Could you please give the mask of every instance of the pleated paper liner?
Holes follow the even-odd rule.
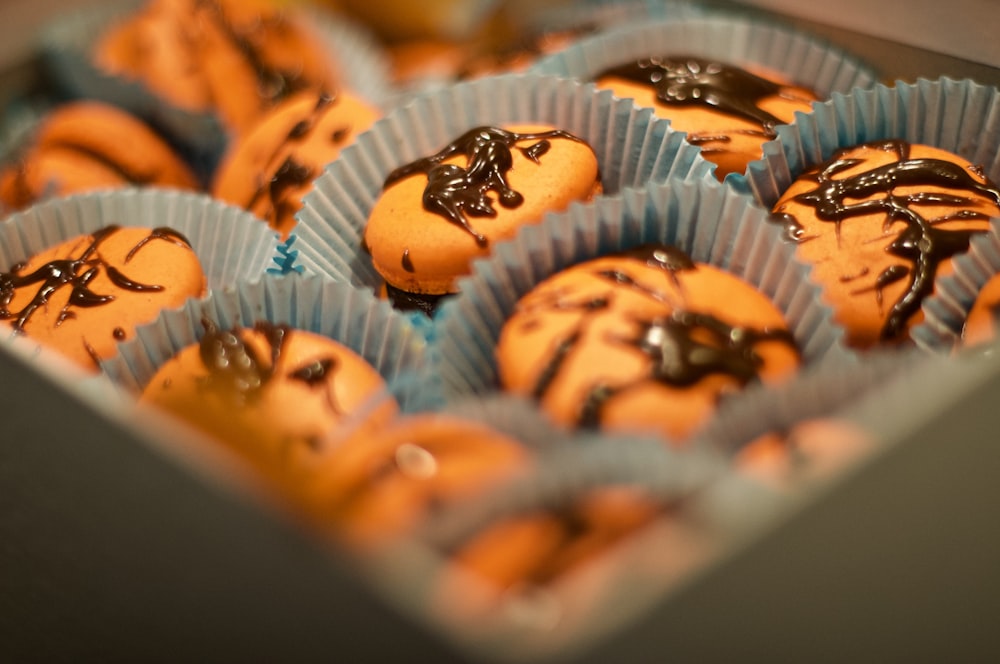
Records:
[[[141,82],[108,73],[95,66],[92,53],[97,40],[109,26],[131,14],[147,4],[145,0],[124,0],[63,15],[48,25],[41,36],[41,49],[45,66],[60,93],[71,98],[94,98],[117,105],[144,119],[170,139],[187,158],[206,183],[209,179],[228,143],[227,131],[215,113],[194,111],[178,107],[160,98]],[[292,9],[291,19],[317,34],[326,48],[342,84],[376,104],[382,104],[389,95],[388,65],[375,40],[360,26],[337,15],[313,9],[308,11]]]
[[[343,151],[315,182],[297,217],[298,263],[308,271],[375,291],[384,284],[363,247],[363,234],[368,216],[382,190],[384,180],[395,168],[437,151],[474,126],[510,123],[546,123],[569,131],[587,141],[597,154],[604,191],[609,195],[647,182],[678,178],[702,179],[710,176],[708,163],[664,122],[624,101],[613,99],[609,92],[598,93],[593,86],[550,77],[508,75],[465,83],[419,99],[390,113]]]
[[[870,90],[856,90],[847,95],[834,94],[828,102],[814,105],[813,113],[800,117],[795,124],[777,128],[778,138],[764,147],[764,159],[749,165],[747,183],[757,201],[769,209],[801,173],[831,157],[839,149],[875,140],[896,139],[933,146],[956,154],[981,168],[985,177],[995,183],[1000,182],[1000,101],[996,88],[971,81],[942,78],[911,83],[898,82],[892,87],[879,84]],[[976,239],[972,246],[980,246],[970,258],[956,257],[954,263],[956,275],[935,285],[935,296],[925,300],[922,309],[925,321],[911,329],[911,338],[924,348],[947,348],[953,343],[955,332],[961,330],[968,309],[989,270],[982,261],[989,239]]]
[[[653,185],[547,217],[541,225],[526,229],[516,239],[499,245],[491,258],[475,262],[473,275],[460,281],[460,294],[444,304],[438,316],[435,341],[441,360],[441,375],[446,399],[471,394],[489,394],[499,389],[495,349],[503,323],[514,312],[519,298],[552,274],[585,260],[653,242],[672,245],[687,253],[693,260],[714,265],[743,279],[769,297],[786,318],[806,366],[828,361],[854,362],[854,354],[844,348],[842,330],[833,324],[830,310],[818,300],[818,287],[809,280],[809,268],[794,259],[794,246],[782,240],[782,229],[768,221],[768,215],[744,196],[711,180]]]
[[[462,644],[505,661],[534,661],[577,654],[640,616],[644,610],[694,579],[723,552],[777,513],[778,495],[727,470],[716,455],[697,449],[671,450],[652,439],[582,436],[567,446],[550,447],[540,455],[537,471],[430,520],[421,533],[421,541],[440,557],[440,566],[426,570],[419,591],[424,599],[423,614],[447,628]],[[582,499],[600,501],[606,511],[594,524],[623,519],[620,530],[601,531],[593,551],[540,578],[500,588],[456,561],[466,547],[491,526],[545,515],[565,520],[569,540],[578,545],[591,541],[576,509]],[[524,540],[513,534],[494,545],[509,548],[513,557],[543,540]]]

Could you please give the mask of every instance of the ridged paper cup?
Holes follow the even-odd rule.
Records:
[[[538,661],[552,656],[565,657],[578,653],[619,629],[706,569],[725,550],[775,514],[779,496],[726,470],[717,456],[690,449],[678,453],[652,440],[581,436],[567,445],[552,447],[539,454],[537,470],[495,490],[438,515],[417,536],[438,557],[439,565],[422,574],[423,614],[449,628],[465,646],[488,653],[502,661]],[[589,556],[572,563],[551,579],[499,588],[453,560],[452,556],[489,527],[509,519],[533,518],[542,512],[557,517],[571,514],[581,498],[600,495],[612,509],[638,504],[643,516]],[[512,535],[510,547],[531,548]]]
[[[844,347],[842,330],[833,324],[831,311],[819,302],[819,288],[809,280],[810,269],[794,258],[794,246],[782,240],[782,229],[768,221],[768,215],[743,195],[711,180],[652,185],[558,214],[550,214],[541,225],[527,229],[512,241],[499,245],[491,258],[474,262],[474,274],[459,281],[459,295],[443,305],[437,318],[436,339],[445,398],[451,399],[467,394],[489,394],[499,389],[495,350],[502,326],[516,308],[518,300],[540,282],[559,271],[587,260],[653,242],[676,246],[696,261],[713,265],[743,279],[769,298],[783,314],[806,366],[831,361],[853,362],[854,355]]]
[[[315,181],[297,217],[298,263],[309,273],[322,274],[375,292],[384,284],[363,247],[362,237],[368,216],[382,190],[385,177],[399,166],[436,152],[468,130],[477,126],[510,123],[546,123],[569,131],[590,143],[597,156],[605,194],[669,178],[706,179],[710,168],[697,151],[648,110],[637,109],[630,103],[613,99],[609,92],[597,92],[593,86],[556,78],[525,75],[508,75],[465,83],[419,99],[389,114],[356,139]]]
[[[389,306],[372,295],[322,277],[280,276],[266,275],[253,280],[242,281],[215,290],[205,298],[189,300],[182,308],[162,312],[158,320],[137,330],[136,338],[119,346],[120,355],[101,364],[104,372],[129,393],[138,395],[162,364],[184,347],[197,343],[204,334],[202,319],[213,321],[221,329],[230,329],[235,326],[250,327],[257,321],[282,324],[328,337],[355,351],[379,372],[387,383],[389,393],[398,400],[403,410],[422,410],[439,402],[422,377],[431,370],[427,343],[422,333]]]
[[[670,19],[644,23],[633,23],[584,39],[563,51],[542,59],[532,68],[531,72],[590,80],[607,69],[646,57],[676,54],[712,58],[735,65],[758,65],[784,75],[794,83],[814,90],[821,99],[835,92],[847,92],[856,87],[870,87],[877,79],[876,72],[857,58],[813,36],[769,20],[726,13],[717,13],[702,17]],[[734,172],[729,178],[739,178]]]
[[[870,90],[856,90],[846,95],[834,94],[830,101],[814,105],[813,113],[799,117],[795,124],[777,128],[778,138],[765,146],[763,159],[750,164],[747,184],[758,201],[769,209],[801,173],[831,157],[837,150],[870,141],[896,139],[933,146],[956,154],[979,166],[989,180],[1000,184],[1000,97],[997,89],[967,80],[922,80],[912,83],[898,82],[892,87],[879,84]],[[966,313],[990,270],[987,266],[990,240],[982,237],[974,242],[975,253],[967,258],[957,256],[953,262],[956,273],[954,279],[942,280],[935,287],[935,295],[924,300],[924,322],[911,329],[911,338],[924,348],[949,347],[964,323]]]
[[[97,41],[110,25],[127,17],[148,3],[144,0],[123,0],[66,15],[51,23],[41,35],[43,61],[56,87],[66,96],[98,99],[123,108],[146,121],[161,132],[178,147],[207,184],[229,141],[226,129],[214,113],[195,111],[178,107],[160,98],[141,82],[105,72],[94,63],[93,54]],[[361,26],[333,14],[317,10],[293,10],[292,20],[316,33],[329,52],[330,60],[336,70],[339,83],[376,104],[382,104],[389,94],[388,65],[377,43]]]

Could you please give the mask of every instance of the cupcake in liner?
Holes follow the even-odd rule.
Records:
[[[475,262],[473,275],[460,281],[459,296],[445,303],[438,317],[435,342],[441,359],[441,374],[446,399],[471,393],[488,394],[500,388],[495,352],[501,329],[517,307],[518,300],[538,283],[568,267],[587,260],[652,243],[670,244],[686,253],[692,260],[713,265],[742,279],[766,296],[783,314],[798,347],[802,363],[808,366],[829,361],[854,362],[854,356],[843,346],[841,330],[832,324],[830,311],[817,301],[818,288],[809,281],[809,268],[793,259],[794,246],[782,240],[780,227],[767,222],[767,214],[730,188],[707,181],[652,185],[559,214],[550,214],[541,225],[527,229],[512,241],[501,244],[491,258]]]
[[[821,100],[834,92],[846,92],[855,87],[870,87],[878,78],[871,68],[845,52],[812,36],[790,28],[757,18],[719,13],[706,16],[628,25],[582,40],[563,51],[541,60],[532,68],[532,72],[590,80],[612,68],[644,58],[675,55],[707,58],[732,65],[754,66],[775,72],[795,84],[813,90]],[[739,179],[739,172],[733,171],[726,177]]]
[[[384,377],[389,395],[397,399],[404,411],[425,410],[440,402],[424,380],[431,367],[424,337],[402,316],[370,294],[318,276],[280,276],[264,275],[254,279],[244,279],[213,290],[206,298],[189,300],[183,308],[163,312],[158,320],[137,330],[136,339],[121,345],[119,356],[101,364],[104,372],[127,391],[136,394],[142,390],[160,366],[184,347],[197,342],[205,333],[202,320],[207,319],[217,324],[218,328],[251,327],[258,321],[280,324],[322,335],[345,345],[363,358]]]
[[[920,79],[915,83],[898,82],[892,87],[878,85],[870,90],[856,90],[846,95],[835,94],[830,101],[815,105],[813,113],[799,118],[795,124],[778,128],[778,139],[765,146],[764,158],[748,167],[746,184],[761,205],[771,208],[799,175],[814,165],[824,162],[840,149],[872,141],[895,140],[926,145],[948,151],[971,162],[992,182],[1000,182],[1000,119],[997,89],[970,81],[942,78],[934,81]],[[948,347],[964,323],[965,315],[988,272],[982,257],[991,241],[987,237],[975,238],[973,255],[957,256],[953,262],[955,277],[945,280],[943,275],[935,282],[934,297],[925,298],[922,307],[924,320],[911,328],[910,337],[924,348]]]
[[[124,0],[119,2],[68,15],[52,23],[43,33],[41,43],[44,62],[56,85],[65,95],[100,99],[122,107],[150,123],[176,144],[207,183],[228,142],[227,129],[213,112],[190,110],[165,102],[140,82],[104,72],[94,62],[92,54],[98,39],[108,26],[136,11],[146,3],[139,0]],[[375,40],[356,24],[318,10],[296,11],[293,19],[316,33],[327,50],[337,83],[380,105],[388,95],[387,65]]]
[[[432,372],[425,339],[396,312],[369,294],[322,277],[266,276],[214,291],[203,299],[189,299],[183,307],[162,312],[157,321],[138,329],[135,338],[119,346],[119,355],[102,363],[103,370],[125,395],[137,400],[135,416],[141,420],[146,412],[172,422],[173,433],[166,442],[194,455],[196,461],[204,455],[221,457],[285,506],[295,518],[304,518],[303,507],[317,472],[331,452],[340,428],[360,435],[386,426],[403,410],[420,410],[435,401],[424,375]]]
[[[82,194],[46,201],[9,217],[0,223],[0,263],[6,271],[51,248],[81,236],[91,235],[103,229],[102,236],[109,236],[108,227],[153,229],[153,235],[165,228],[167,233],[181,236],[178,241],[165,244],[168,248],[179,243],[189,245],[203,274],[191,275],[178,268],[170,283],[197,284],[190,292],[194,297],[204,288],[211,290],[263,274],[274,255],[277,237],[266,225],[245,211],[218,202],[205,195],[154,188],[146,188]],[[115,326],[114,338],[120,341],[129,336],[132,323],[110,321]],[[99,346],[112,353],[114,345],[106,346],[112,332],[107,329],[108,338],[98,337]],[[120,287],[140,295],[145,286],[124,284]],[[65,313],[74,320],[88,307],[84,306]],[[80,278],[87,263],[73,270]],[[114,279],[111,268],[106,266],[108,278]],[[88,353],[96,368],[95,352]],[[91,334],[84,346],[95,341]],[[33,341],[30,330],[25,340]],[[169,301],[183,301],[171,295]],[[67,329],[60,322],[55,328]],[[180,251],[190,257],[191,251]],[[188,291],[186,286],[178,295]]]
[[[303,492],[304,509],[314,525],[341,546],[363,557],[406,544],[427,519],[459,507],[532,471],[538,455],[555,447],[571,445],[572,437],[554,428],[529,402],[503,396],[497,398],[471,399],[437,410],[424,410],[404,414],[374,431],[362,420],[333,430],[320,446],[328,452]]]
[[[384,285],[362,243],[368,216],[380,194],[387,175],[400,166],[436,152],[472,127],[508,123],[543,123],[565,129],[586,141],[596,153],[605,195],[666,178],[708,178],[708,166],[682,138],[647,110],[636,109],[632,104],[611,98],[610,93],[596,93],[593,86],[549,77],[508,75],[460,84],[436,94],[423,97],[389,114],[342,152],[340,158],[328,166],[305,199],[294,233],[298,236],[299,261],[307,272],[322,274],[374,291]]]
[[[671,451],[653,440],[582,437],[567,446],[552,447],[540,455],[536,471],[428,521],[420,539],[440,560],[438,567],[425,571],[419,591],[424,603],[419,612],[449,629],[465,645],[509,662],[580,652],[639,615],[642,611],[698,576],[730,546],[758,528],[780,510],[777,494],[727,471],[718,457],[703,450]]]

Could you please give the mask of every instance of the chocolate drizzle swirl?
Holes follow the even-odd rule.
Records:
[[[65,287],[71,288],[69,299],[57,318],[56,325],[75,317],[74,307],[86,308],[107,304],[115,299],[115,295],[95,293],[89,286],[103,269],[113,284],[119,288],[137,292],[162,291],[164,286],[143,284],[129,277],[120,270],[107,263],[100,254],[100,245],[120,228],[112,225],[91,233],[91,241],[78,256],[53,260],[39,267],[29,274],[22,274],[25,264],[16,265],[8,272],[0,272],[0,320],[11,320],[15,333],[23,333],[25,324],[38,309],[45,306],[54,293]],[[168,228],[156,228],[127,253],[125,263],[129,262],[136,253],[151,240],[160,239],[191,246],[180,233]],[[17,289],[37,285],[37,289],[30,302],[19,311],[13,311],[9,308]]]
[[[761,130],[740,132],[770,138],[776,137],[775,127],[784,122],[759,106],[761,100],[778,95],[788,98],[784,86],[737,67],[725,63],[687,55],[645,58],[608,69],[598,74],[597,78],[616,77],[641,85],[652,87],[659,103],[666,106],[702,106],[711,107],[729,115],[756,123]],[[694,135],[688,139],[695,144],[730,140],[726,135]]]
[[[297,188],[309,183],[315,176],[314,169],[297,161],[294,157],[289,155],[275,169],[273,165],[288,144],[298,144],[310,140],[312,133],[326,109],[337,100],[333,95],[322,93],[309,116],[296,123],[289,131],[284,142],[279,145],[268,162],[268,166],[263,172],[273,172],[270,178],[260,183],[245,207],[252,210],[264,196],[268,197],[269,209],[260,215],[273,226],[277,226],[281,220],[292,216],[300,207],[300,201],[287,199],[289,190]],[[334,133],[332,140],[338,142],[350,132],[345,128]]]
[[[205,333],[199,344],[199,354],[203,364],[209,371],[206,383],[211,388],[233,396],[237,404],[244,405],[253,401],[259,394],[260,390],[277,375],[279,360],[292,328],[259,320],[252,328],[263,337],[269,350],[267,361],[263,361],[253,346],[242,339],[240,329],[219,330],[215,323],[203,318],[202,323]],[[323,357],[309,362],[288,372],[287,379],[300,382],[312,389],[326,388],[327,402],[334,413],[341,414],[342,410],[336,402],[328,380],[336,369],[337,361],[335,357]]]
[[[910,144],[902,140],[892,139],[865,144],[860,147],[896,153],[896,161],[848,177],[836,178],[839,174],[860,164],[863,160],[845,157],[852,148],[839,151],[827,162],[806,173],[803,178],[815,183],[816,187],[791,199],[813,209],[817,219],[834,224],[839,237],[840,225],[851,218],[876,213],[884,213],[883,231],[896,221],[904,221],[905,227],[884,250],[906,261],[911,265],[892,265],[877,275],[873,288],[856,291],[874,290],[881,306],[882,289],[909,276],[908,290],[893,304],[881,331],[881,339],[886,340],[897,338],[904,333],[907,322],[918,310],[924,298],[931,293],[936,273],[942,261],[967,250],[972,236],[984,231],[943,229],[939,225],[954,220],[988,220],[991,215],[966,208],[946,216],[926,218],[914,209],[914,205],[974,206],[978,203],[975,197],[948,193],[922,192],[907,194],[896,193],[896,187],[937,187],[984,197],[997,205],[996,215],[1000,215],[1000,189],[990,183],[980,183],[958,164],[936,159],[910,159]],[[798,242],[808,240],[802,227],[793,216],[778,212],[773,217],[785,227],[787,236]]]
[[[578,410],[578,425],[585,427],[600,427],[604,405],[617,396],[650,381],[673,387],[690,386],[713,374],[728,375],[742,386],[757,379],[763,361],[756,351],[761,342],[776,341],[796,349],[795,339],[786,329],[764,330],[732,325],[710,314],[686,310],[681,303],[671,304],[668,293],[642,284],[628,272],[628,264],[633,261],[661,269],[672,285],[679,288],[678,273],[699,269],[688,256],[673,246],[650,244],[618,254],[623,260],[620,268],[595,270],[592,274],[610,283],[607,292],[583,301],[570,301],[558,295],[538,302],[526,309],[527,313],[544,313],[560,310],[578,310],[582,312],[578,323],[573,330],[557,343],[549,360],[536,379],[532,394],[535,399],[543,399],[568,359],[575,351],[595,317],[613,306],[617,289],[625,287],[666,305],[667,311],[661,316],[631,319],[635,331],[633,335],[611,338],[612,342],[634,349],[649,358],[649,372],[628,382],[613,385],[598,383],[590,387]]]
[[[512,209],[523,204],[523,195],[509,187],[506,177],[513,164],[512,149],[517,149],[527,158],[537,163],[551,147],[550,139],[563,139],[584,142],[564,129],[522,134],[495,127],[481,126],[468,131],[437,153],[402,166],[390,173],[383,184],[385,188],[410,175],[422,173],[428,177],[422,200],[424,210],[443,217],[472,235],[480,247],[488,244],[487,238],[471,226],[467,217],[497,217],[494,201],[486,194],[491,191],[496,192],[501,207]],[[464,154],[468,161],[467,167],[443,163],[446,159]],[[517,143],[523,141],[537,141],[528,147],[517,147]]]

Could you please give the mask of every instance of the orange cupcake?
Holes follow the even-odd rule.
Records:
[[[517,125],[505,127],[478,127],[470,130],[437,153],[398,168],[386,178],[384,190],[370,212],[363,236],[375,269],[384,278],[391,296],[416,300],[414,306],[430,310],[439,296],[454,292],[456,279],[468,273],[473,259],[490,254],[494,243],[511,237],[523,226],[538,222],[546,212],[565,209],[572,201],[586,201],[601,191],[597,158],[588,143],[565,131],[543,125]]]
[[[154,320],[162,309],[178,307],[189,298],[204,295],[206,279],[198,258],[185,238],[171,229],[109,226],[86,236],[75,237],[38,254],[0,274],[0,321],[14,331],[55,350],[82,367],[97,372],[101,360],[114,356],[118,343],[133,336],[136,326]]]
[[[483,424],[452,416],[424,414],[403,418],[378,431],[362,431],[336,445],[306,488],[307,507],[322,527],[329,528],[351,545],[364,549],[410,534],[428,516],[502,484],[532,465],[532,455],[523,444]]]
[[[376,369],[348,347],[318,334],[265,322],[231,330],[219,330],[211,321],[204,321],[205,333],[199,343],[185,347],[160,367],[141,393],[140,402],[155,406],[194,426],[250,462],[263,475],[292,490],[312,474],[325,453],[323,442],[334,428],[346,422],[384,392],[386,384]],[[396,403],[386,398],[365,420],[366,426],[379,426],[396,413]]]
[[[626,252],[581,263],[549,277],[521,298],[500,332],[496,353],[500,382],[505,390],[537,399],[545,411],[561,424],[609,429],[657,431],[673,439],[685,439],[711,415],[719,398],[753,381],[777,382],[794,373],[800,362],[798,350],[782,313],[768,298],[746,282],[715,267],[695,262],[675,248],[664,245],[648,245]]]
[[[295,216],[313,180],[321,173],[326,164],[336,159],[343,147],[351,143],[357,134],[366,130],[377,120],[380,114],[375,108],[348,92],[331,95],[308,92],[297,95],[281,103],[261,118],[258,123],[231,147],[217,170],[211,194],[220,199],[238,205],[252,212],[286,237],[295,225]]]
[[[718,165],[716,175],[720,180],[730,173],[744,173],[749,162],[762,157],[762,144],[776,137],[775,126],[794,121],[795,112],[809,112],[818,95],[811,90],[797,86],[779,73],[751,65],[738,66],[716,60],[681,54],[671,54],[660,57],[649,57],[610,68],[594,76],[598,87],[612,90],[618,97],[633,98],[639,106],[653,107],[658,115],[669,119],[675,129],[687,132],[689,141],[701,147],[704,157]]]
[[[97,102],[82,101],[64,105],[54,110],[43,119],[18,161],[0,170],[0,203],[13,210],[21,209],[45,198],[63,196],[73,193],[129,186],[157,186],[191,190],[200,188],[195,176],[184,162],[162,138],[140,120],[113,106]]]
[[[333,66],[320,39],[306,27],[264,0],[150,0],[142,9],[109,28],[96,44],[94,54],[97,66],[109,73],[140,81],[154,93],[177,107],[196,112],[216,112],[231,132],[241,134],[265,111],[297,91],[330,89],[335,82]]]
[[[813,276],[822,286],[825,298],[833,307],[836,319],[847,331],[847,342],[858,348],[869,348],[881,342],[907,342],[910,328],[922,320],[921,302],[933,292],[935,279],[952,272],[952,258],[968,249],[971,235],[987,231],[989,218],[1000,214],[1000,189],[985,179],[980,169],[960,157],[938,148],[889,138],[839,150],[829,160],[802,174],[774,205],[773,211],[798,243],[796,257],[813,265]]]

